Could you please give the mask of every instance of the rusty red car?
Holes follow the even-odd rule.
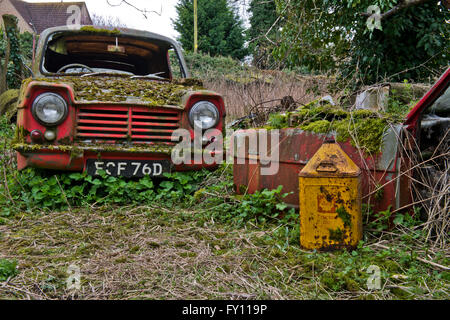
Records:
[[[351,144],[350,140],[339,142],[340,146],[362,171],[362,189],[363,203],[370,206],[376,212],[387,210],[397,211],[404,210],[411,210],[414,204],[414,192],[428,192],[420,188],[421,181],[418,176],[419,170],[425,170],[427,174],[433,176],[433,172],[445,172],[448,168],[448,162],[450,150],[450,67],[405,117],[403,122],[390,126],[384,133],[379,153],[367,154]],[[239,147],[240,135],[257,139],[258,130],[250,129],[238,131],[235,135],[236,146],[242,151],[234,154],[234,185],[237,193],[253,193],[258,190],[267,189],[276,189],[279,185],[283,185],[283,192],[290,193],[284,200],[287,204],[299,208],[299,173],[327,139],[335,140],[335,133],[321,134],[292,127],[281,129],[279,133],[279,144],[275,147],[279,152],[277,162],[278,171],[276,175],[263,175],[262,170],[268,166],[261,162],[263,156],[260,151],[245,144]],[[435,186],[440,182],[436,179],[427,183]],[[434,196],[424,194],[420,198],[428,199]],[[414,183],[418,184],[419,188],[413,188]]]
[[[40,37],[32,70],[34,75],[22,83],[17,108],[17,135],[14,148],[17,152],[17,162],[19,171],[29,167],[67,171],[86,171],[91,175],[103,170],[109,175],[130,177],[159,176],[166,172],[212,168],[218,164],[208,163],[174,164],[171,159],[171,152],[178,141],[172,137],[176,129],[187,129],[193,138],[195,126],[204,131],[211,128],[223,131],[226,113],[222,95],[204,89],[201,82],[191,78],[180,48],[176,42],[163,36],[149,32],[129,29],[99,29],[87,25],[74,30],[68,27],[56,27],[45,30]],[[201,142],[205,148],[210,141],[208,137]]]

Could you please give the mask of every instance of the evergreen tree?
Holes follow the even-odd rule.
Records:
[[[272,56],[272,52],[275,44],[278,27],[276,23],[278,16],[276,10],[275,0],[251,0],[249,6],[248,11],[251,15],[250,20],[250,26],[247,32],[247,38],[249,42],[249,50],[253,57],[253,64],[262,69],[272,68],[274,65],[274,60]]]
[[[230,56],[240,60],[246,56],[247,51],[244,47],[245,38],[244,37],[244,30],[242,21],[229,5],[226,0],[217,0],[213,1],[207,0],[198,0],[198,48],[200,52],[208,53],[213,56],[219,55],[224,56]],[[185,50],[189,51],[193,51],[194,41],[194,29],[193,0],[180,0],[176,6],[178,17],[173,21],[175,29],[181,34],[179,40]]]

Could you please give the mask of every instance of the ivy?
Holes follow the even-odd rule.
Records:
[[[33,36],[31,33],[27,32],[19,34],[17,28],[9,26],[4,30],[0,28],[0,68],[3,67],[8,42],[9,40],[10,50],[9,62],[7,68],[6,81],[8,89],[19,89],[24,76],[23,71],[23,64],[26,63],[31,66],[33,47]]]
[[[17,33],[17,29],[13,27],[6,27],[6,33],[9,40],[10,50],[10,54],[8,67],[7,80],[8,88],[12,89],[15,88],[19,88],[21,84],[22,76],[22,57],[20,49],[20,44],[19,39]]]

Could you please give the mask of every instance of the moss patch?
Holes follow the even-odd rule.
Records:
[[[129,80],[129,77],[117,76],[87,77],[83,78],[79,77],[66,76],[68,77],[61,77],[34,79],[37,81],[55,83],[65,83],[72,87],[74,91],[75,99],[80,102],[111,102],[115,103],[124,102],[143,103],[148,106],[163,106],[170,105],[183,107],[182,102],[183,96],[189,91],[196,91],[204,89],[198,81],[193,80],[189,81],[184,79],[171,81],[157,81],[138,79]]]
[[[335,229],[329,229],[329,239],[338,242],[340,242],[344,240],[345,231],[339,228]]]
[[[338,217],[344,222],[344,227],[351,227],[351,215],[349,214],[345,208],[346,207],[341,206],[335,211],[338,213]]]
[[[97,28],[93,26],[84,26],[80,28],[80,30],[89,33],[100,33],[112,35],[119,35],[121,32],[117,29],[116,28],[112,30],[100,28]]]
[[[15,89],[12,89],[5,92],[1,95],[0,96],[0,115],[4,115],[6,114],[8,118],[11,117],[12,114],[16,112],[16,105],[19,95],[19,90]]]
[[[393,123],[400,123],[403,121],[402,117],[394,114],[384,114],[368,110],[348,111],[338,107],[330,105],[321,105],[317,100],[298,109],[294,112],[283,114],[274,114],[269,118],[268,127],[278,129],[292,127],[320,134],[327,134],[333,132],[336,134],[336,141],[343,142],[350,140],[353,147],[360,147],[365,153],[374,154],[380,151],[384,132]]]
[[[22,152],[31,152],[39,150],[49,150],[54,151],[69,152],[73,158],[79,157],[84,151],[111,152],[145,153],[152,153],[171,154],[172,150],[171,146],[163,145],[147,145],[128,147],[129,146],[111,145],[88,145],[80,144],[72,146],[73,145],[42,145],[32,144],[18,143],[14,143],[12,147],[15,150]]]

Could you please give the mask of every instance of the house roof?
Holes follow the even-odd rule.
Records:
[[[86,6],[85,2],[61,2],[57,3],[53,2],[49,3],[30,3],[18,0],[10,0],[11,3],[22,16],[32,27],[38,35],[44,30],[51,27],[66,25],[69,18],[72,14],[71,12],[67,13],[67,9],[72,5],[76,5],[82,8],[86,8],[87,16],[82,14],[80,25],[92,25],[92,21]]]

